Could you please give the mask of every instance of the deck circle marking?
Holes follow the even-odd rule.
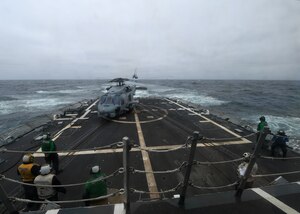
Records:
[[[164,119],[166,116],[167,118],[168,112],[166,109],[164,109],[156,107],[155,108],[165,113],[164,115],[155,119],[147,120],[140,121],[141,124],[154,122]],[[133,121],[127,121],[114,119],[106,118],[107,120],[119,123],[130,124],[134,124],[137,122]]]

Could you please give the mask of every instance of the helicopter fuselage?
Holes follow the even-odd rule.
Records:
[[[107,93],[101,96],[98,106],[98,116],[101,117],[107,117],[112,118],[117,117],[131,110],[132,110],[133,106],[135,102],[133,97],[135,93],[135,85],[131,85],[119,84],[120,85],[108,87],[107,89]]]

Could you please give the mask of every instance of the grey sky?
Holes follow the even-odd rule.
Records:
[[[131,76],[136,67],[141,78],[204,79],[296,79],[300,80],[300,1],[296,0],[193,0],[93,0],[0,0],[0,79],[52,79],[111,78],[120,76],[127,77]]]

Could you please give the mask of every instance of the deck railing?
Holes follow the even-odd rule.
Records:
[[[195,153],[197,149],[197,145],[209,141],[218,141],[218,139],[211,139],[201,136],[199,132],[195,131],[192,136],[188,137],[186,141],[181,145],[175,147],[164,149],[145,148],[132,143],[128,137],[124,137],[122,141],[105,146],[85,149],[57,151],[58,153],[63,152],[72,155],[76,152],[91,150],[95,151],[109,149],[123,149],[123,167],[117,169],[109,175],[90,182],[96,182],[100,180],[106,180],[118,176],[123,175],[123,188],[118,189],[114,192],[100,197],[87,199],[82,199],[59,201],[35,201],[27,199],[7,196],[7,195],[2,186],[0,184],[0,199],[6,206],[9,213],[18,213],[14,207],[12,202],[16,201],[28,203],[55,203],[59,204],[68,203],[74,203],[106,199],[114,196],[120,194],[124,195],[124,204],[126,212],[130,214],[130,194],[163,194],[177,192],[180,194],[178,205],[183,206],[185,202],[186,193],[189,186],[198,189],[212,190],[225,188],[236,187],[236,197],[240,198],[245,188],[247,179],[251,176],[254,178],[292,174],[300,173],[300,171],[286,172],[261,175],[251,175],[252,169],[258,158],[263,158],[268,159],[279,160],[286,159],[284,160],[299,159],[300,156],[283,158],[279,158],[260,156],[262,145],[264,142],[266,137],[270,132],[269,128],[265,126],[265,129],[259,133],[253,133],[253,134],[241,137],[237,137],[237,139],[242,138],[249,137],[252,135],[259,134],[258,141],[252,154],[244,175],[240,179],[229,184],[218,186],[198,186],[189,179],[194,166],[205,165],[209,166],[219,164],[225,164],[243,161],[243,158],[237,158],[230,160],[208,162],[198,161],[194,159]],[[158,153],[166,153],[189,148],[189,156],[187,160],[179,164],[178,168],[158,171],[147,171],[139,169],[135,169],[129,165],[131,151],[142,151]],[[140,190],[130,187],[130,183],[131,177],[136,173],[143,173],[164,174],[182,172],[185,168],[185,175],[183,180],[179,181],[177,185],[169,189],[163,190],[156,192]],[[55,185],[40,185],[24,183],[0,174],[0,181],[6,181],[15,183],[21,185],[55,187],[68,187],[68,188],[85,185],[85,182],[71,184]],[[27,153],[31,151],[23,151],[9,150],[2,148],[0,152],[7,153]],[[38,153],[35,150],[30,152]],[[47,154],[52,152],[43,152]]]

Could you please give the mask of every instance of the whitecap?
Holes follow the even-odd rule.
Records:
[[[285,130],[285,131],[288,135],[295,136],[299,136],[300,138],[300,118],[298,117],[282,116],[264,115],[268,124],[273,133],[277,132],[280,129]],[[259,117],[262,115],[253,115],[243,119],[247,120],[252,123],[259,123]]]
[[[44,98],[40,99],[26,100],[23,105],[26,108],[30,108],[47,109],[49,107],[57,106],[65,104],[69,104],[73,102],[74,101],[69,100],[69,101],[65,99],[53,98]]]
[[[40,99],[39,99],[17,100],[5,102],[0,102],[0,114],[3,115],[10,114],[18,112],[29,112],[41,110],[45,110],[47,111],[52,109],[57,106],[70,104],[74,102],[74,100],[63,99],[57,98],[42,98]]]
[[[162,89],[164,90],[159,89],[157,90],[148,92],[150,93],[148,94],[159,97],[164,97],[179,100],[196,104],[206,107],[211,106],[216,106],[228,103],[228,101],[226,101],[220,100],[211,96],[203,95],[199,94],[196,92],[191,91],[187,91],[183,89],[176,89],[168,90]]]
[[[210,96],[200,95],[196,93],[187,93],[183,94],[170,94],[167,96],[173,99],[177,99],[200,105],[205,107],[212,106],[218,106],[223,104],[228,103],[228,101],[224,101]]]
[[[138,92],[136,93],[137,97],[147,97],[151,96],[160,97],[170,98],[200,105],[205,107],[212,106],[216,106],[224,104],[229,103],[228,101],[220,100],[214,97],[203,94],[200,94],[196,91],[186,89],[182,88],[176,88],[164,86],[155,85],[151,84],[142,84],[148,88],[147,92]]]
[[[143,98],[150,97],[150,95],[148,91],[146,90],[136,90],[135,95],[134,97],[137,98]]]
[[[68,89],[66,90],[49,90],[51,91],[40,90],[36,91],[36,93],[41,94],[74,94],[81,93],[85,91],[84,89]]]

